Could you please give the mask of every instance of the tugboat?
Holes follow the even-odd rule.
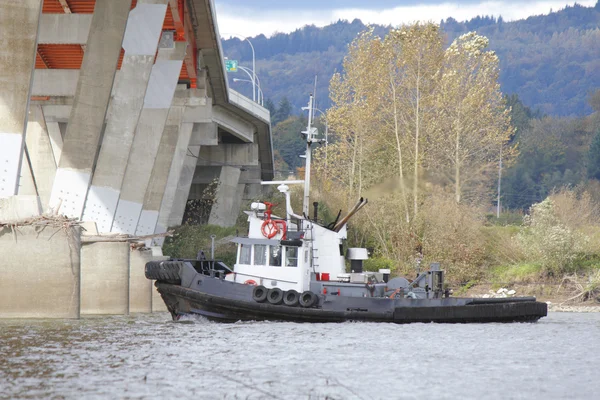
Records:
[[[363,248],[348,248],[346,254],[350,267],[347,273],[344,251],[348,220],[368,203],[362,197],[345,217],[326,225],[319,222],[317,212],[318,204],[314,203],[313,218],[309,218],[309,201],[311,146],[323,140],[316,138],[317,132],[312,126],[312,95],[308,106],[309,114],[307,131],[303,131],[307,142],[305,180],[298,181],[262,182],[275,185],[286,201],[286,216],[282,218],[273,215],[273,204],[266,202],[252,203],[250,211],[246,211],[249,222],[248,236],[232,239],[238,246],[237,259],[232,270],[222,262],[200,258],[196,260],[175,259],[147,263],[145,269],[146,278],[153,280],[174,320],[186,314],[200,315],[212,320],[227,322],[262,320],[306,322],[332,322],[357,321],[406,323],[419,322],[436,322],[451,323],[536,321],[547,314],[547,304],[530,297],[494,298],[471,298],[451,297],[444,282],[445,274],[438,263],[431,264],[428,270],[418,273],[414,280],[398,277],[390,279],[390,270],[382,269],[377,272],[363,271],[363,261],[368,259],[368,250]],[[290,200],[289,184],[304,184],[303,215],[294,214]]]

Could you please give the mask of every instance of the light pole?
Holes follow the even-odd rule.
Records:
[[[258,76],[255,71],[251,71],[251,70],[247,68],[242,66],[238,66],[238,68],[242,70],[248,74],[249,75],[251,75],[252,72],[253,80],[253,87],[256,87],[258,92],[258,90],[259,90],[263,91],[261,89],[261,85],[260,80]],[[260,103],[260,99],[259,97],[259,101]]]
[[[255,77],[256,77],[255,70],[256,72],[255,57],[255,50],[253,45],[250,40],[246,37],[242,35],[227,33],[223,33],[223,35],[225,35],[234,36],[246,41],[249,43],[252,50],[252,69],[254,76]],[[253,101],[256,101],[256,79],[253,79]]]
[[[259,93],[258,101],[261,105],[262,107],[264,104],[263,102],[264,98],[264,94],[259,84],[257,88]],[[236,82],[246,82],[253,83],[252,80],[246,79],[233,78],[233,81]]]

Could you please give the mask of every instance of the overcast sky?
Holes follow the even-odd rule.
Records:
[[[496,0],[490,1],[474,0],[297,0],[215,0],[219,30],[224,38],[232,35],[251,36],[262,34],[269,36],[277,32],[288,33],[309,24],[324,26],[341,19],[352,20],[356,18],[360,19],[365,23],[374,23],[394,26],[419,20],[438,22],[449,17],[462,21],[481,15],[501,16],[506,20],[522,19],[532,15],[547,14],[551,10],[557,10],[576,3],[586,6],[593,6],[598,0]]]

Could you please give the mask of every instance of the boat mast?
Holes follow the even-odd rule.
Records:
[[[303,211],[303,216],[308,219],[309,213],[309,206],[310,202],[309,195],[310,186],[311,164],[311,144],[315,141],[314,137],[316,134],[316,128],[312,128],[313,108],[313,96],[311,93],[309,101],[308,107],[303,107],[303,110],[309,110],[308,119],[308,123],[306,131],[301,132],[306,135],[307,146],[305,155],[306,159],[305,170],[304,188]]]

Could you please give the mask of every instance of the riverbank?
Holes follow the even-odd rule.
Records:
[[[537,284],[530,284],[514,285],[504,288],[497,288],[488,284],[480,284],[471,286],[467,289],[459,290],[454,292],[454,296],[491,298],[506,297],[535,296],[540,301],[547,302],[549,312],[574,312],[579,313],[600,312],[600,300],[595,300],[580,302],[570,300],[576,293],[557,283],[539,283]]]

